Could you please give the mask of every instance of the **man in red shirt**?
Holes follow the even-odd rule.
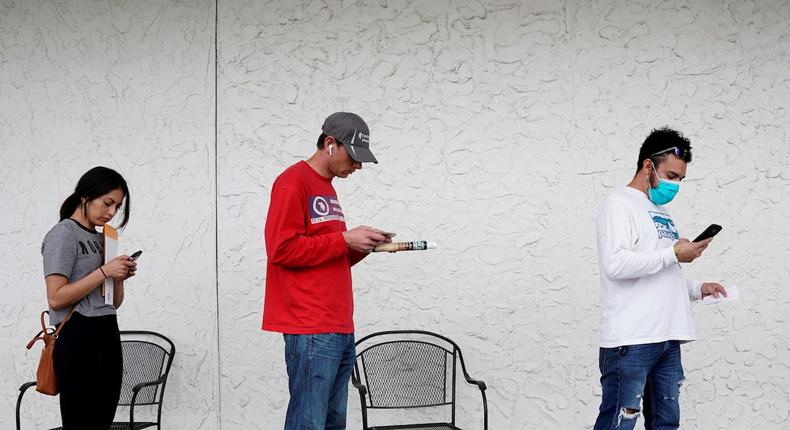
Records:
[[[274,181],[265,229],[267,272],[262,330],[283,333],[290,397],[285,424],[285,430],[346,429],[347,387],[355,359],[351,266],[362,260],[377,244],[391,241],[381,230],[365,226],[347,230],[343,212],[332,184],[334,177],[346,178],[361,167],[364,162],[378,163],[369,148],[369,130],[364,120],[354,113],[338,112],[329,116],[324,122],[315,153],[308,160],[298,162],[287,169]]]

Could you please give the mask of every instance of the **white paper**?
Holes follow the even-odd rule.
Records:
[[[118,241],[105,235],[104,261],[105,265],[117,256],[118,248]],[[114,279],[110,277],[104,280],[104,303],[106,304],[113,305],[114,301]]]
[[[737,286],[734,285],[730,286],[723,286],[727,292],[727,297],[720,295],[717,299],[711,295],[706,297],[702,299],[702,304],[716,304],[721,303],[728,302],[739,299],[740,295]]]

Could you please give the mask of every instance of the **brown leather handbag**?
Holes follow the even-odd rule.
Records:
[[[70,311],[56,330],[45,325],[44,315],[50,313],[46,310],[41,313],[40,319],[42,329],[28,343],[25,347],[29,350],[37,340],[42,340],[44,344],[36,375],[36,390],[40,393],[53,396],[59,393],[57,381],[54,366],[54,352],[56,341],[60,332],[75,310],[76,306],[70,309]]]

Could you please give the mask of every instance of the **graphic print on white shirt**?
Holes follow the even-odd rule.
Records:
[[[680,236],[678,231],[669,215],[664,213],[649,211],[649,213],[655,225],[658,235],[658,239],[668,238],[675,241],[679,240]]]

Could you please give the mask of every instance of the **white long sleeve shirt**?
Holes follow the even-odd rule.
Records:
[[[612,192],[601,205],[597,217],[597,243],[601,290],[601,329],[600,346],[605,348],[676,340],[687,341],[697,339],[690,301],[701,299],[701,282],[685,278],[672,248],[680,236],[669,214],[663,206],[656,205],[649,200],[645,193],[630,187],[621,187]]]

